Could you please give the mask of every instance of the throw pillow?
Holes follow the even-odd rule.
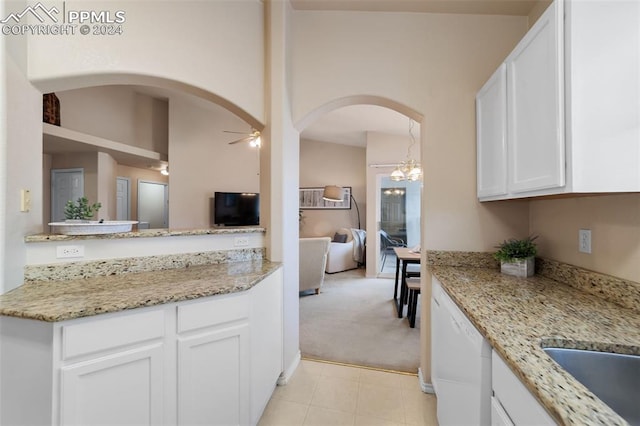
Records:
[[[347,235],[345,234],[343,234],[335,233],[334,238],[333,236],[332,242],[342,243],[346,243],[347,239]]]

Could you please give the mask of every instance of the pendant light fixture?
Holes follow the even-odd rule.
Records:
[[[408,148],[406,160],[402,161],[390,175],[390,179],[393,181],[416,181],[422,179],[423,172],[420,163],[411,158],[411,152],[413,145],[415,145],[416,141],[413,134],[414,121],[409,118],[409,133],[411,140]]]

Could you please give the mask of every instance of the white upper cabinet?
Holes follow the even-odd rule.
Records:
[[[506,59],[507,77],[508,167],[508,190],[512,193],[519,193],[539,189],[560,187],[565,184],[564,127],[563,91],[562,40],[561,31],[563,26],[561,2],[555,1],[545,12]]]
[[[506,139],[507,135],[506,114],[506,65],[502,64],[478,93],[476,97],[477,143],[477,189],[479,197],[503,195],[507,193],[507,154]]]
[[[497,77],[493,75],[477,95],[478,169],[478,197],[481,201],[573,193],[640,192],[640,2],[628,2],[555,0],[501,65],[496,74],[506,66],[506,109],[499,102],[489,101]],[[506,176],[506,190],[500,186],[503,172]],[[506,129],[506,140],[498,130]]]

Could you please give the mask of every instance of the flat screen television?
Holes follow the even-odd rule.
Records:
[[[215,192],[213,201],[213,224],[217,226],[238,226],[259,225],[259,193]]]

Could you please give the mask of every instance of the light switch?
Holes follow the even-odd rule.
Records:
[[[29,212],[31,207],[31,197],[30,190],[26,189],[22,189],[21,192],[21,196],[20,211],[23,212]]]

